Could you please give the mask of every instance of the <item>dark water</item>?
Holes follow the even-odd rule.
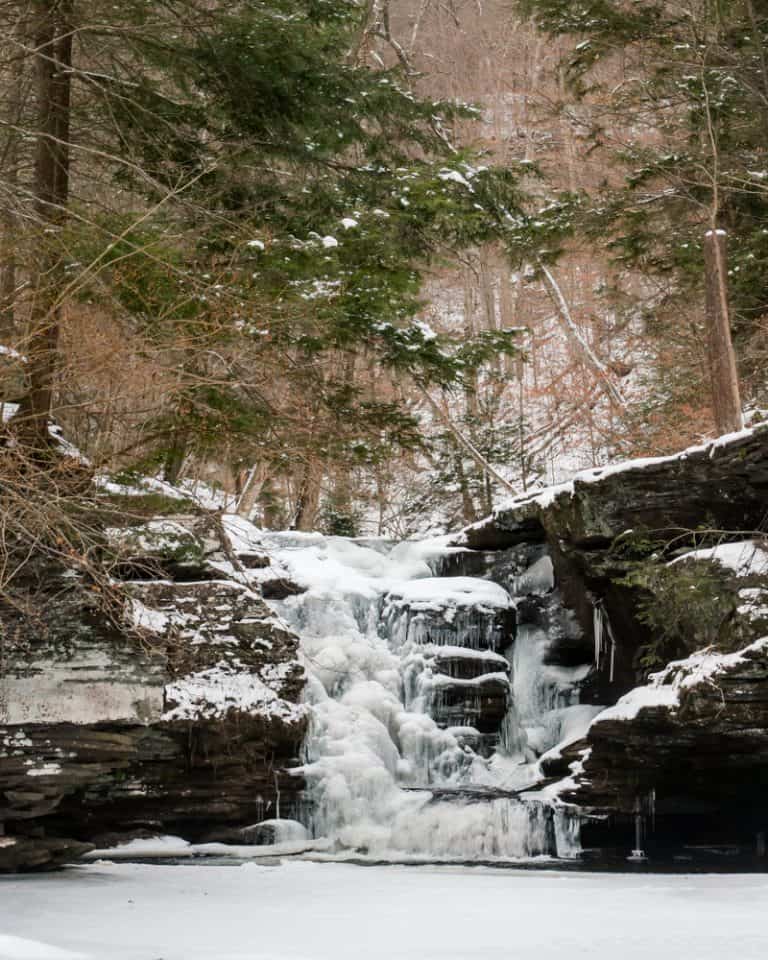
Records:
[[[494,860],[461,860],[420,858],[386,859],[351,855],[342,857],[307,855],[296,857],[281,855],[243,857],[215,855],[198,855],[191,857],[144,857],[120,858],[119,863],[140,863],[162,865],[227,866],[237,867],[247,863],[278,867],[282,861],[296,859],[322,863],[342,863],[365,867],[400,866],[412,868],[442,866],[504,870],[516,872],[541,871],[662,875],[687,874],[757,874],[768,873],[768,859],[745,855],[738,852],[697,850],[665,859],[632,860],[622,856],[591,856],[588,851],[580,860],[563,860],[552,858],[508,861]]]

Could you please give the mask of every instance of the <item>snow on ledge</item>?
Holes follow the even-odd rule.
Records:
[[[224,857],[228,856],[239,859],[257,859],[262,857],[295,855],[315,850],[322,850],[328,848],[328,842],[323,840],[312,840],[296,831],[291,836],[291,831],[283,830],[281,840],[272,844],[191,843],[178,836],[170,835],[134,839],[111,847],[92,850],[81,856],[84,861],[111,861],[153,859],[189,859],[209,856]],[[293,821],[281,821],[287,825]],[[297,829],[302,825],[295,823]]]
[[[636,719],[642,710],[650,708],[663,708],[674,711],[680,706],[680,697],[683,692],[699,685],[716,683],[717,677],[749,659],[748,654],[768,654],[768,637],[763,637],[736,653],[724,654],[715,652],[710,648],[693,654],[685,659],[671,662],[661,671],[650,675],[649,683],[631,690],[614,705],[603,711],[592,721],[592,725],[615,720],[624,721]]]
[[[438,609],[444,607],[481,607],[495,609],[508,609],[514,604],[506,589],[491,581],[468,577],[426,577],[401,583],[393,588],[388,595],[389,600],[410,605],[414,609]]]
[[[700,560],[715,561],[738,577],[768,575],[768,552],[755,540],[750,539],[729,543],[723,543],[711,548],[700,549],[688,552],[672,561],[670,566],[688,560]]]
[[[267,719],[280,719],[287,723],[295,723],[303,719],[307,711],[306,706],[282,699],[275,690],[254,673],[236,670],[222,663],[208,669],[191,674],[165,686],[165,701],[176,704],[162,715],[162,721],[221,719],[231,712],[245,713]],[[287,672],[293,669],[294,663],[285,663],[270,668],[277,685],[283,680]]]
[[[573,496],[576,483],[585,484],[600,482],[607,477],[622,473],[647,469],[659,465],[688,459],[691,455],[707,453],[712,458],[716,451],[730,444],[749,437],[766,424],[759,423],[754,426],[732,433],[723,435],[706,443],[691,446],[675,454],[661,457],[638,458],[588,469],[576,473],[570,480],[535,491],[522,494],[503,502],[493,510],[493,516],[526,506],[533,506],[543,509],[547,508],[560,496]],[[487,522],[487,518],[478,522],[465,529],[480,528]]]

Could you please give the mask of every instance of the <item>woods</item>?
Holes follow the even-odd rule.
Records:
[[[26,463],[24,483],[50,467],[55,423],[101,477],[156,475],[170,482],[212,486],[265,526],[398,535],[473,520],[490,511],[499,498],[618,456],[659,454],[709,435],[740,429],[743,411],[765,406],[767,218],[764,137],[768,116],[764,43],[768,20],[758,4],[689,0],[686,4],[534,1],[443,4],[417,0],[127,3],[118,8],[93,0],[5,0],[2,5],[0,242],[5,446]]]

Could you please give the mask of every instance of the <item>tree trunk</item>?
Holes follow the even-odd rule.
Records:
[[[163,468],[163,477],[164,481],[174,486],[180,478],[182,468],[187,454],[188,440],[186,431],[175,431],[171,437],[170,444],[164,455]]]
[[[464,467],[461,448],[457,446],[454,456],[454,470],[458,479],[462,503],[462,521],[465,526],[475,522],[477,518],[477,514],[470,490]]]
[[[319,506],[322,481],[324,473],[323,464],[317,461],[308,460],[303,471],[296,503],[296,507],[292,529],[303,531],[310,531],[315,528]]]
[[[66,280],[60,246],[59,229],[64,219],[69,187],[69,133],[72,48],[71,21],[72,9],[71,0],[34,0],[35,92],[38,115],[34,175],[35,209],[39,231],[32,279],[33,291],[29,332],[25,351],[29,357],[28,388],[17,415],[21,435],[36,447],[47,446],[54,383],[57,367],[61,297]]]
[[[268,466],[264,463],[253,464],[251,469],[247,471],[245,481],[239,493],[236,508],[236,514],[249,519],[268,477]]]
[[[20,159],[20,133],[9,126],[0,165],[5,171],[5,177],[9,197],[0,214],[0,222],[2,226],[2,253],[0,257],[0,343],[13,346],[16,342],[16,302],[17,273],[18,213],[15,209]],[[17,53],[10,79],[10,84],[7,119],[11,126],[20,125],[23,96],[25,59]]]
[[[727,268],[727,233],[723,230],[709,230],[705,235],[704,242],[706,297],[705,313],[707,332],[708,355],[711,378],[712,406],[716,429],[719,435],[738,431],[743,428],[739,383],[735,357],[731,336]]]

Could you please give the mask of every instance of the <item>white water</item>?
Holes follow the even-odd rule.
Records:
[[[418,856],[465,860],[579,855],[577,821],[569,809],[534,795],[524,802],[503,793],[530,787],[539,777],[536,758],[588,723],[594,710],[579,707],[577,685],[589,668],[563,669],[543,665],[550,638],[540,629],[528,626],[510,630],[516,600],[504,588],[485,579],[465,577],[436,578],[432,573],[440,558],[453,551],[441,540],[392,545],[383,541],[363,543],[311,534],[281,534],[265,537],[265,543],[307,592],[273,604],[299,635],[310,680],[306,697],[313,710],[302,771],[308,784],[307,822],[314,837],[328,839],[336,849],[387,858]],[[552,566],[545,557],[513,582],[516,594],[544,594],[552,588]],[[475,727],[487,714],[488,697],[508,710],[499,731],[484,734]]]

